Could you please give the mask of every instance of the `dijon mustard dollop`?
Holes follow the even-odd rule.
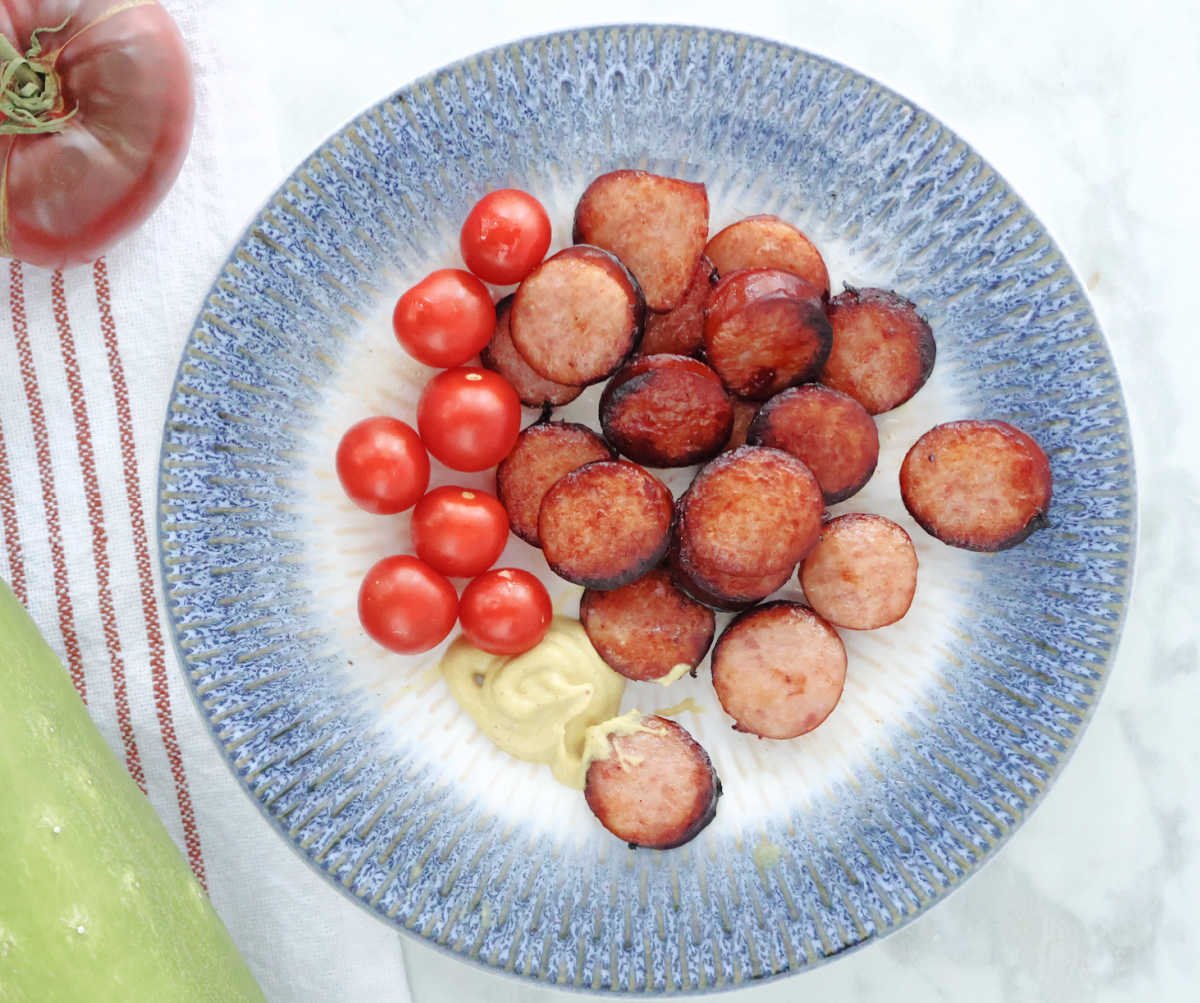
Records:
[[[496,746],[518,759],[548,765],[557,781],[582,790],[588,765],[597,752],[597,737],[589,739],[588,730],[613,720],[618,713],[626,681],[598,656],[579,621],[556,615],[545,638],[531,650],[513,657],[488,654],[460,638],[449,647],[439,667],[456,701]]]

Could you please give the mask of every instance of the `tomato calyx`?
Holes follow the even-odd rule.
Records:
[[[78,111],[78,106],[64,113],[60,82],[51,64],[38,60],[42,52],[41,34],[59,32],[70,21],[70,16],[57,26],[40,28],[32,31],[30,49],[22,55],[9,38],[0,32],[0,117],[0,135],[9,134],[25,135],[61,132],[67,123]]]

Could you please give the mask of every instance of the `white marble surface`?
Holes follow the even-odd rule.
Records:
[[[1121,650],[1107,691],[1079,750],[1042,806],[990,865],[950,899],[893,937],[815,972],[724,997],[766,1003],[808,995],[824,1001],[1013,1003],[1017,1001],[1190,1003],[1200,997],[1200,790],[1194,769],[1200,752],[1200,674],[1197,670],[1197,524],[1200,520],[1198,365],[1194,296],[1200,211],[1195,179],[1200,152],[1200,16],[1192,0],[1131,4],[1109,0],[1020,0],[1002,4],[971,0],[811,0],[805,3],[524,3],[520,5],[399,3],[382,0],[266,0],[246,16],[273,24],[266,46],[252,35],[233,42],[261,58],[270,84],[254,110],[278,132],[281,176],[347,117],[392,89],[440,65],[505,40],[556,28],[638,19],[708,24],[776,38],[843,61],[889,84],[953,126],[1004,174],[1049,227],[1088,286],[1117,360],[1133,419],[1141,498],[1141,533],[1136,585]],[[398,938],[417,1003],[526,1000],[541,1003],[569,997],[498,977],[440,955],[409,938]]]

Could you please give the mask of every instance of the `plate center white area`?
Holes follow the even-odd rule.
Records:
[[[547,768],[517,761],[493,747],[455,703],[436,668],[445,644],[423,656],[392,655],[369,640],[359,626],[356,610],[357,587],[369,566],[386,555],[411,551],[408,513],[384,518],[363,513],[345,498],[332,467],[337,443],[350,424],[374,414],[388,414],[416,425],[416,403],[431,370],[408,357],[392,335],[391,313],[395,297],[436,267],[459,267],[456,226],[447,226],[412,270],[387,277],[387,298],[368,314],[345,349],[338,372],[325,388],[320,414],[310,430],[304,483],[311,487],[302,501],[304,562],[323,627],[346,661],[344,684],[369,693],[380,709],[380,726],[398,750],[405,750],[459,797],[508,825],[524,825],[571,843],[610,839],[593,820],[580,793],[558,785]],[[963,614],[963,597],[977,590],[980,558],[934,541],[911,520],[900,501],[897,475],[907,448],[933,424],[966,416],[954,387],[963,385],[944,358],[924,388],[906,405],[877,419],[881,446],[877,471],[864,489],[832,512],[876,512],[895,520],[911,534],[920,561],[919,582],[912,609],[900,623],[874,632],[840,631],[848,652],[848,683],[836,711],[814,734],[783,743],[735,733],[712,692],[706,658],[695,680],[685,677],[669,687],[629,682],[622,707],[652,711],[691,699],[704,710],[684,713],[679,719],[710,753],[726,792],[706,838],[758,831],[768,819],[781,820],[814,804],[839,785],[854,785],[880,756],[888,757],[894,739],[948,682],[950,639]],[[843,284],[894,288],[892,275],[854,260],[834,233],[827,232],[798,205],[770,207],[809,233],[826,258],[836,294]],[[559,612],[575,616],[581,590],[550,573],[540,551],[511,536],[499,564],[530,569],[544,580]],[[553,250],[569,243],[574,203],[590,178],[583,174],[534,193],[545,202],[555,228]],[[746,192],[712,185],[711,232],[764,206],[749,204]],[[600,388],[593,388],[554,415],[599,429],[597,409]],[[452,484],[494,490],[494,473],[460,474],[435,463],[431,485]],[[685,489],[694,470],[654,471],[678,494]],[[803,596],[794,579],[777,595],[797,599]],[[718,614],[718,632],[731,617]],[[538,416],[527,410],[525,425]]]

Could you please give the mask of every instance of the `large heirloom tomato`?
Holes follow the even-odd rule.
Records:
[[[190,63],[180,32],[167,12],[153,0],[0,0],[0,253],[39,266],[56,267],[91,261],[147,218],[172,185],[183,163],[192,131],[194,101]]]

